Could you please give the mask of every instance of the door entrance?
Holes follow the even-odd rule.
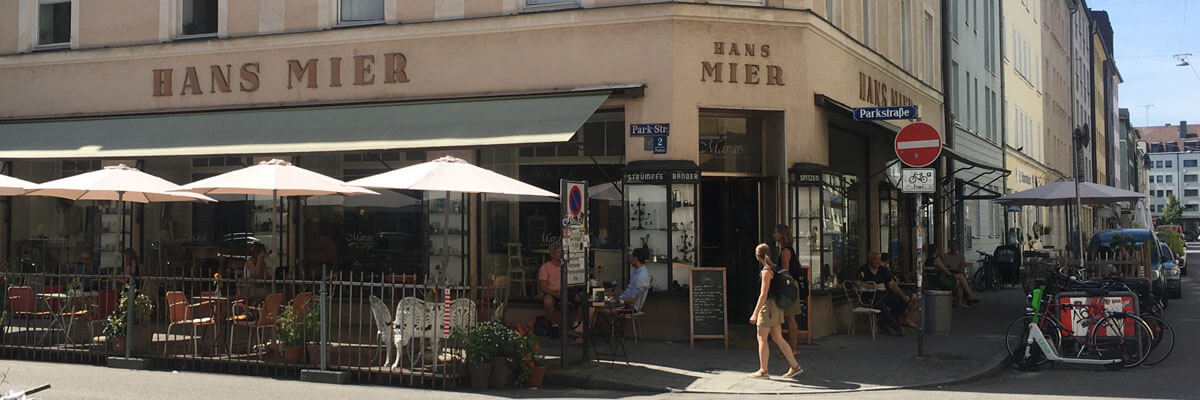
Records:
[[[763,241],[762,236],[760,181],[755,178],[704,178],[701,182],[700,216],[699,235],[701,239],[701,265],[707,267],[726,267],[728,308],[729,321],[744,321],[748,319],[757,299],[760,281],[759,274],[760,267],[754,256],[754,247]]]

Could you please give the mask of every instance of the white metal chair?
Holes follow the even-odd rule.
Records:
[[[372,294],[369,298],[372,314],[377,327],[377,331],[379,339],[386,348],[386,356],[381,365],[387,366],[392,359],[392,355],[395,349],[394,346],[395,329],[393,325],[393,320],[391,312],[387,306],[382,300]],[[396,351],[396,359],[400,359],[400,354]]]
[[[646,288],[646,290],[639,294],[633,306],[633,312],[622,314],[622,317],[630,321],[632,326],[635,343],[640,342],[639,321],[644,314],[643,307],[651,288]]]
[[[849,333],[852,337],[855,333],[855,326],[859,317],[865,316],[869,323],[873,339],[876,339],[877,333],[877,317],[881,310],[874,308],[869,305],[863,303],[859,288],[862,283],[858,281],[848,281],[843,283],[843,289],[844,293],[851,305],[854,316],[849,325]]]

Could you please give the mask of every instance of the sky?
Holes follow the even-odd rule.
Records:
[[[1135,126],[1154,126],[1186,120],[1190,123],[1200,123],[1200,110],[1196,94],[1200,92],[1200,1],[1176,0],[1087,0],[1088,8],[1107,11],[1114,30],[1114,50],[1117,67],[1124,81],[1118,88],[1118,102],[1121,108],[1129,108],[1131,123]],[[1189,57],[1190,66],[1179,67],[1174,54],[1193,53],[1194,57]]]

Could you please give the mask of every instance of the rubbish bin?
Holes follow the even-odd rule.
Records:
[[[925,319],[925,331],[931,333],[944,333],[950,331],[951,327],[952,305],[952,298],[953,292],[949,291],[929,290],[925,290],[923,296],[926,302]]]

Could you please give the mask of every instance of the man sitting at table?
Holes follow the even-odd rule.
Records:
[[[883,265],[882,258],[879,252],[871,251],[869,255],[868,262],[860,268],[860,276],[867,289],[875,289],[881,286],[886,288],[886,294],[872,296],[874,301],[873,306],[882,310],[880,314],[881,320],[891,335],[898,336],[903,336],[904,332],[898,320],[906,310],[910,298],[899,286],[889,268]]]
[[[637,303],[638,299],[650,288],[650,278],[645,265],[645,260],[649,259],[649,251],[644,248],[633,249],[630,262],[634,269],[630,277],[630,282],[628,287],[615,298],[620,308],[598,307],[589,308],[589,324],[594,325],[597,312],[613,315],[619,313],[629,313],[641,310],[635,308],[643,306]],[[579,326],[574,331],[580,335],[583,331],[583,327]],[[576,342],[581,343],[582,337]]]
[[[76,267],[74,272],[76,275],[80,275],[79,280],[81,284],[81,289],[88,290],[96,290],[98,287],[98,283],[92,278],[86,276],[99,274],[93,263],[92,254],[87,251],[80,253],[80,262]]]
[[[538,288],[543,297],[544,312],[547,318],[551,323],[551,336],[560,330],[559,326],[559,314],[556,310],[562,299],[562,258],[563,252],[560,245],[552,244],[548,249],[549,260],[539,268],[538,277]],[[568,304],[581,306],[583,298],[582,290],[568,290]],[[575,325],[579,324],[580,316],[576,315]]]

